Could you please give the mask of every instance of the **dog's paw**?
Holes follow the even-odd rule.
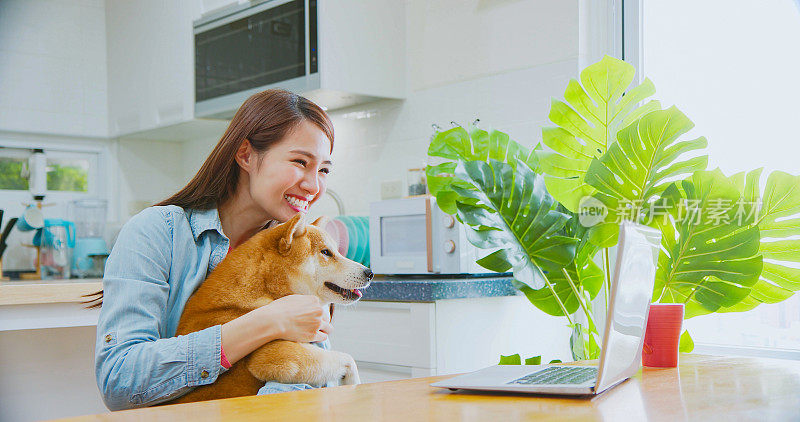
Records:
[[[352,356],[346,353],[332,351],[330,352],[332,359],[332,371],[329,372],[332,376],[329,381],[339,385],[352,385],[360,383],[360,380],[356,364]]]
[[[343,377],[341,381],[341,385],[356,385],[361,383],[359,375],[357,366],[354,360],[350,356],[351,364],[347,367],[347,371]]]

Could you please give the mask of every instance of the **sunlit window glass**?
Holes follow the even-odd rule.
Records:
[[[47,158],[47,189],[51,191],[61,191],[88,192],[89,169],[90,165],[87,159],[67,159],[59,158],[55,159]]]

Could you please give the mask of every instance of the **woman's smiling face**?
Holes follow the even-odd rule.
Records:
[[[259,160],[257,153],[251,152],[250,165],[242,168],[249,174],[249,193],[254,202],[272,219],[284,222],[299,212],[306,213],[310,205],[317,201],[324,193],[327,186],[327,177],[332,168],[331,155],[331,143],[323,131],[310,121],[304,121],[299,124],[280,141],[269,148]]]

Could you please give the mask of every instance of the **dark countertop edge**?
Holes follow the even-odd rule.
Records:
[[[389,278],[383,277],[374,280],[372,285],[364,291],[364,301],[417,302],[432,302],[437,300],[475,298],[507,296],[513,296],[522,294],[511,283],[513,277],[492,276],[483,278],[424,278],[418,279],[399,277],[393,277]]]

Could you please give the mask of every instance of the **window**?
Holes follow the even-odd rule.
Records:
[[[47,196],[56,192],[63,193],[69,192],[89,194],[98,192],[95,185],[97,169],[98,153],[88,152],[75,152],[40,150],[17,148],[0,147],[0,191],[12,191],[29,197],[33,194],[41,193]],[[44,181],[41,188],[37,188],[34,182],[39,177]],[[5,192],[4,198],[13,192]],[[43,155],[42,159],[37,158],[38,154]]]
[[[800,173],[800,138],[797,134],[796,123],[800,110],[796,100],[800,92],[800,49],[793,47],[800,38],[800,3],[792,0],[718,2],[634,0],[624,0],[625,59],[639,68],[639,73],[654,82],[662,107],[677,106],[696,124],[695,129],[687,135],[687,139],[702,135],[708,138],[709,168],[720,167],[727,175],[764,166],[762,185],[770,171],[781,170],[796,175]],[[710,315],[693,318],[685,322],[697,345],[696,352],[735,354],[800,359],[800,293],[778,304],[763,304],[748,312]],[[798,263],[780,263],[796,268]],[[639,13],[631,18],[629,10]]]
[[[81,155],[73,157],[46,158],[46,186],[48,191],[79,192],[88,192],[90,167],[90,158]]]
[[[34,195],[43,195],[43,213],[45,218],[68,219],[68,205],[70,201],[82,198],[106,198],[106,187],[100,171],[101,158],[107,155],[102,145],[92,146],[82,145],[79,141],[74,144],[42,142],[43,149],[33,148],[38,142],[28,140],[24,141],[0,139],[0,208],[4,211],[3,226],[8,223],[10,218],[19,216],[27,204],[33,203]],[[35,260],[33,249],[19,246],[32,243],[33,232],[21,232],[13,229],[9,241],[10,246],[3,255],[3,270],[8,271],[32,271]]]
[[[101,150],[90,150],[84,151],[60,149],[34,149],[15,146],[4,147],[0,139],[0,207],[8,218],[19,215],[27,204],[32,203],[35,195],[44,195],[45,218],[66,218],[67,204],[74,199],[93,197],[105,198],[103,180],[99,177]]]
[[[20,191],[29,189],[29,185],[28,160],[31,153],[20,150],[9,150],[0,150],[0,190],[15,190]]]

